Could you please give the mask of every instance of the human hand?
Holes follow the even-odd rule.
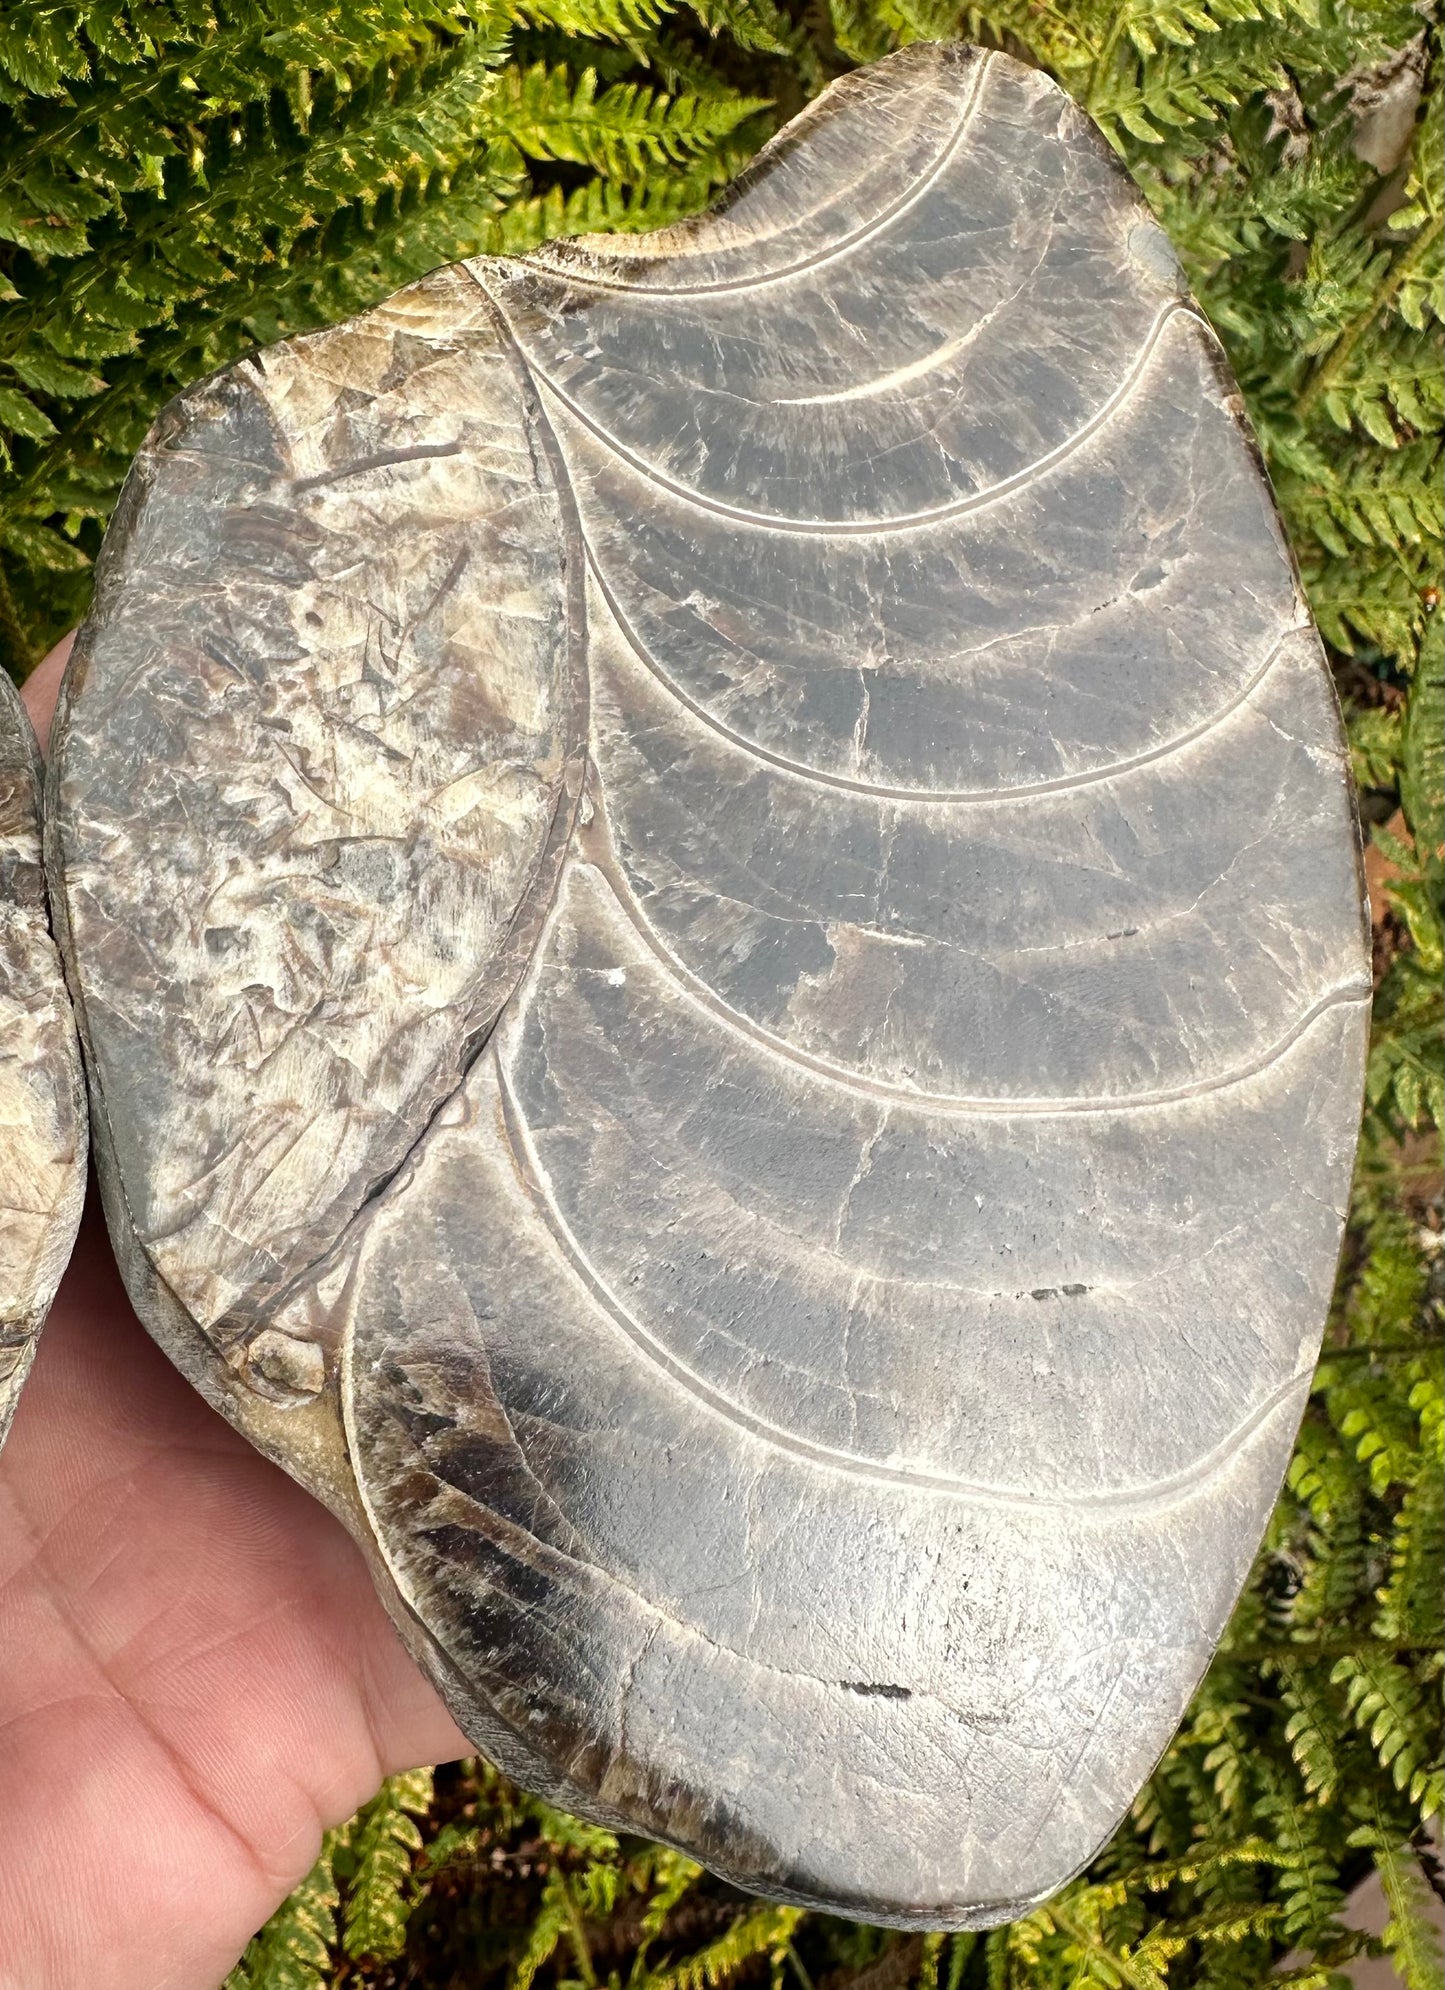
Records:
[[[151,1342],[129,1307],[93,1194],[0,1463],[0,1990],[215,1990],[247,1940],[315,1861],[323,1829],[349,1816],[389,1773],[467,1753],[469,1745],[400,1643],[375,1593],[360,1553],[338,1522],[216,1415]],[[24,695],[43,744],[68,648],[67,641],[27,681]]]

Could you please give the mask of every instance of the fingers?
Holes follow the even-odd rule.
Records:
[[[54,646],[24,681],[21,694],[40,743],[42,753],[47,752],[50,728],[61,681],[75,638],[75,631],[71,631]]]
[[[126,1302],[92,1209],[82,1249],[64,1281],[0,1478],[0,1924],[25,1931],[23,1949],[0,1957],[2,1990],[64,1990],[98,1980],[116,1990],[208,1990],[314,1859],[322,1830],[351,1814],[386,1773],[470,1751],[390,1628],[358,1551],[335,1520],[218,1419],[146,1337]],[[102,1847],[97,1819],[125,1816],[123,1835]],[[45,1789],[41,1807],[21,1805],[19,1791]],[[52,1874],[63,1865],[71,1879],[56,1897]]]

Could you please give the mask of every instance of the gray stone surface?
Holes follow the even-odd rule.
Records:
[[[87,1151],[85,1104],[79,1049],[59,956],[49,927],[38,808],[41,765],[31,724],[9,677],[0,669],[0,1445],[4,1441],[35,1352],[36,1340],[70,1254],[84,1198]]]
[[[1059,1885],[1108,1835],[1166,1742],[1228,1616],[1280,1481],[1324,1321],[1349,1183],[1365,1045],[1369,969],[1347,765],[1329,679],[1225,365],[1161,235],[1100,139],[1055,87],[1004,57],[920,46],[836,86],[776,142],[713,215],[646,240],[590,241],[441,273],[357,323],[266,352],[184,395],[161,418],[128,484],[63,700],[53,848],[92,1055],[100,1169],[117,1246],[140,1312],[198,1385],[358,1532],[401,1628],[481,1747],[522,1780],[587,1814],[676,1842],[744,1886],[906,1926],[1001,1920]]]

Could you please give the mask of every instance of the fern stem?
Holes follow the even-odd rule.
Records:
[[[1393,1640],[1371,1637],[1358,1638],[1347,1640],[1266,1644],[1222,1649],[1221,1656],[1230,1663],[1259,1664],[1278,1659],[1293,1659],[1303,1661],[1357,1657],[1382,1656],[1404,1657],[1434,1654],[1440,1649],[1435,1642]]]
[[[1297,402],[1297,412],[1302,418],[1307,416],[1341,376],[1362,339],[1393,299],[1406,279],[1422,262],[1445,228],[1445,215],[1433,218],[1391,267],[1368,306],[1339,337],[1304,388]]]
[[[793,1943],[790,1939],[785,1946],[785,1955],[804,1990],[815,1990],[812,1978],[799,1956]]]
[[[1091,114],[1096,111],[1105,79],[1116,52],[1130,12],[1132,0],[1121,0],[1114,12],[1108,31],[1090,70],[1089,81],[1084,100],[1085,107]]]
[[[1083,1966],[1079,1980],[1087,1983],[1091,1975],[1097,1981],[1108,1982],[1113,1980],[1134,1990],[1154,1990],[1155,1983],[1143,1968],[1057,1903],[1052,1903],[1048,1909],[1049,1915],[1078,1948]]]
[[[574,1951],[580,1975],[588,1990],[597,1990],[598,1981],[585,1926],[569,1881],[564,1873],[561,1877],[560,1893],[566,1917],[569,1938]]]
[[[1441,1343],[1437,1336],[1411,1342],[1363,1344],[1335,1349],[1327,1349],[1322,1352],[1319,1363],[1321,1367],[1328,1363],[1357,1360],[1372,1361],[1377,1360],[1414,1358],[1440,1353]]]

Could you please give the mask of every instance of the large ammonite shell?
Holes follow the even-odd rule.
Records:
[[[1049,80],[998,54],[921,46],[839,83],[783,134],[712,215],[646,240],[600,241],[444,270],[349,325],[268,350],[185,393],[162,414],[132,473],[67,687],[53,849],[88,1042],[109,1215],[138,1310],[200,1388],[358,1531],[399,1622],[477,1744],[513,1775],[586,1815],[671,1841],[746,1887],[904,1926],[969,1926],[1014,1915],[1094,1853],[1163,1749],[1240,1589],[1282,1474],[1324,1322],[1356,1139],[1368,990],[1356,833],[1334,695],[1227,368],[1160,232],[1092,127]]]

